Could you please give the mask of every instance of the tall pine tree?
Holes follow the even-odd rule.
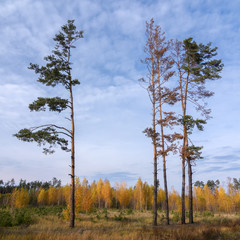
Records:
[[[56,44],[52,54],[44,58],[46,65],[42,66],[30,63],[29,69],[33,70],[39,75],[38,82],[39,82],[47,86],[55,87],[57,85],[63,85],[69,95],[69,99],[63,99],[59,97],[47,98],[40,97],[29,106],[30,111],[45,111],[47,107],[48,110],[60,113],[68,108],[70,116],[68,119],[71,123],[71,127],[68,128],[51,123],[29,128],[25,128],[21,130],[16,134],[14,136],[23,141],[30,142],[36,141],[40,146],[43,145],[43,152],[46,154],[50,154],[54,152],[53,147],[59,144],[62,150],[71,152],[71,194],[70,227],[74,228],[75,214],[75,199],[74,195],[75,187],[75,137],[74,114],[73,87],[80,84],[79,79],[72,79],[72,74],[71,50],[75,48],[74,43],[81,38],[83,38],[83,31],[78,31],[74,24],[74,20],[68,20],[67,24],[62,26],[60,32],[56,34],[54,40]],[[71,149],[68,148],[68,138],[71,142]]]
[[[192,193],[192,165],[194,160],[200,157],[200,147],[193,146],[193,144],[189,146],[189,134],[194,126],[195,126],[202,131],[202,126],[209,117],[210,111],[207,107],[206,99],[212,96],[214,93],[206,89],[206,80],[213,80],[221,78],[219,74],[223,67],[221,60],[213,58],[217,55],[217,47],[212,48],[210,42],[206,45],[202,44],[198,44],[191,38],[187,38],[183,42],[175,41],[173,47],[173,53],[177,71],[179,92],[182,111],[182,115],[180,121],[183,127],[183,142],[181,151],[182,165],[182,224],[185,224],[185,163],[187,162],[188,167],[189,189],[189,222],[193,223]],[[190,115],[188,114],[189,108],[189,103],[194,105],[197,111],[203,115],[205,119],[203,120],[195,119]]]

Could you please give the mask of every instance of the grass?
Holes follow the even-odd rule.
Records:
[[[183,226],[179,224],[179,214],[175,212],[171,212],[171,226],[164,226],[164,213],[159,211],[159,226],[155,227],[151,227],[152,219],[152,215],[151,211],[145,211],[113,210],[97,210],[89,214],[81,213],[77,215],[76,226],[73,230],[68,227],[68,221],[64,220],[61,214],[59,214],[59,210],[49,208],[46,215],[46,209],[39,211],[35,209],[31,211],[34,221],[30,226],[24,225],[9,227],[0,227],[0,240],[38,240],[42,239],[55,240],[105,240],[103,239],[112,240],[179,240],[209,240],[213,239],[226,240],[240,239],[240,219],[238,215],[225,215],[217,214],[213,215],[208,213],[202,214],[195,214],[195,219],[196,223],[192,225],[187,224]]]

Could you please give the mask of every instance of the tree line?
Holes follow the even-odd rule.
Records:
[[[127,187],[126,182],[116,183],[112,187],[108,180],[102,180],[94,181],[90,184],[85,177],[81,182],[79,178],[76,178],[75,198],[76,202],[75,214],[82,212],[90,212],[95,209],[110,208],[144,210],[152,210],[154,199],[154,186],[142,181],[140,177],[134,187]],[[61,186],[61,184],[54,184],[53,181],[49,181],[49,186],[45,188],[41,186],[37,189],[33,187],[29,188],[30,183],[22,186],[16,185],[10,193],[4,193],[0,194],[0,205],[5,207],[22,208],[29,206],[49,206],[58,205],[65,206],[64,215],[65,219],[70,219],[70,201],[71,189],[70,185]],[[233,181],[229,178],[226,185],[223,187],[218,180],[209,180],[205,183],[201,181],[196,181],[193,188],[193,206],[196,212],[201,212],[208,211],[215,212],[234,213],[240,210],[240,179],[233,178]],[[173,188],[168,193],[168,206],[170,211],[175,211],[180,214],[182,205],[181,197],[177,191]],[[157,206],[158,210],[166,211],[166,203],[165,199],[166,195],[164,189],[159,188],[157,194]],[[185,201],[188,208],[190,203],[186,194]]]
[[[33,181],[27,182],[26,180],[20,179],[19,183],[17,185],[13,177],[11,180],[4,182],[1,178],[0,183],[0,193],[3,194],[8,193],[12,193],[14,189],[18,189],[23,188],[28,190],[35,191],[39,190],[41,188],[47,190],[51,187],[55,187],[57,188],[61,186],[61,180],[59,180],[55,177],[51,180],[53,181],[44,181],[46,182],[35,180],[37,181]]]

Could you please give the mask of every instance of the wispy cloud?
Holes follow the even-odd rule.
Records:
[[[238,0],[228,1],[224,0],[212,1],[191,0],[149,1],[127,1],[95,0],[69,1],[15,0],[11,1],[3,0],[0,4],[1,33],[0,54],[0,98],[1,142],[0,161],[6,165],[6,149],[13,149],[9,154],[10,164],[0,171],[0,176],[4,171],[13,177],[39,177],[48,179],[51,174],[67,181],[68,156],[59,151],[51,157],[41,155],[41,150],[34,144],[21,143],[12,137],[13,133],[25,126],[32,126],[42,122],[56,121],[61,124],[67,124],[63,115],[30,113],[27,105],[40,96],[56,96],[69,97],[61,88],[45,88],[36,82],[37,76],[27,68],[30,62],[42,64],[44,56],[50,53],[54,45],[52,39],[62,25],[69,19],[76,19],[77,26],[84,31],[84,39],[78,40],[76,50],[72,56],[74,77],[79,78],[81,85],[74,90],[76,111],[77,141],[77,175],[89,177],[99,175],[131,181],[135,176],[152,181],[152,150],[151,141],[142,134],[142,130],[151,124],[151,108],[147,94],[138,84],[137,80],[146,74],[145,68],[139,61],[144,58],[145,30],[145,21],[154,18],[156,23],[161,25],[168,38],[176,38],[180,40],[192,36],[199,42],[211,42],[219,48],[219,57],[223,58],[225,66],[222,79],[208,84],[209,88],[215,91],[215,96],[209,100],[213,118],[202,133],[193,133],[193,140],[204,146],[203,154],[207,159],[197,162],[195,178],[208,178],[209,174],[216,177],[220,172],[222,177],[234,174],[238,167],[240,138],[238,133],[240,129],[238,122],[239,94],[240,85],[238,79],[239,73],[239,36],[240,32],[239,11],[240,4]],[[168,157],[169,185],[177,185],[180,180],[181,171],[179,157]],[[40,176],[36,168],[28,164],[31,159],[38,165],[41,160],[41,168],[51,169],[54,165],[58,166],[56,170],[57,175],[44,171],[44,176]],[[26,170],[17,171],[18,161],[27,164]]]

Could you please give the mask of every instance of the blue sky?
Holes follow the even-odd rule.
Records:
[[[49,54],[54,46],[53,37],[69,19],[74,19],[78,28],[84,31],[84,39],[79,40],[73,55],[73,75],[81,81],[81,85],[74,90],[76,114],[76,175],[81,178],[86,177],[90,180],[101,178],[120,182],[124,180],[130,185],[134,185],[139,177],[152,184],[152,145],[142,132],[151,122],[151,106],[146,91],[139,86],[138,79],[146,75],[146,67],[139,62],[144,58],[145,30],[145,22],[153,18],[166,33],[167,38],[177,38],[181,40],[192,36],[197,42],[210,43],[218,47],[218,57],[222,59],[225,66],[220,80],[208,84],[208,88],[216,93],[208,102],[212,110],[212,118],[208,123],[203,132],[194,132],[193,139],[196,144],[204,146],[203,153],[204,159],[198,161],[194,171],[194,180],[220,179],[225,182],[227,177],[239,177],[240,167],[240,129],[239,124],[240,86],[239,53],[240,19],[239,21],[240,4],[239,0],[190,0],[150,1],[70,0],[0,0],[0,7],[0,56],[0,132],[0,179],[7,181],[14,177],[17,182],[21,178],[29,180],[49,180],[53,177],[60,179],[65,183],[69,182],[69,171],[70,155],[57,149],[56,154],[45,156],[36,144],[22,142],[11,136],[21,128],[35,126],[41,123],[56,122],[62,124],[67,124],[64,120],[64,114],[31,113],[27,106],[38,97],[55,96],[68,97],[61,87],[48,88],[36,82],[37,76],[27,68],[30,62],[43,64],[43,57]],[[168,184],[180,190],[181,178],[180,160],[178,156],[168,156]],[[160,163],[159,179],[162,188],[162,168]]]

